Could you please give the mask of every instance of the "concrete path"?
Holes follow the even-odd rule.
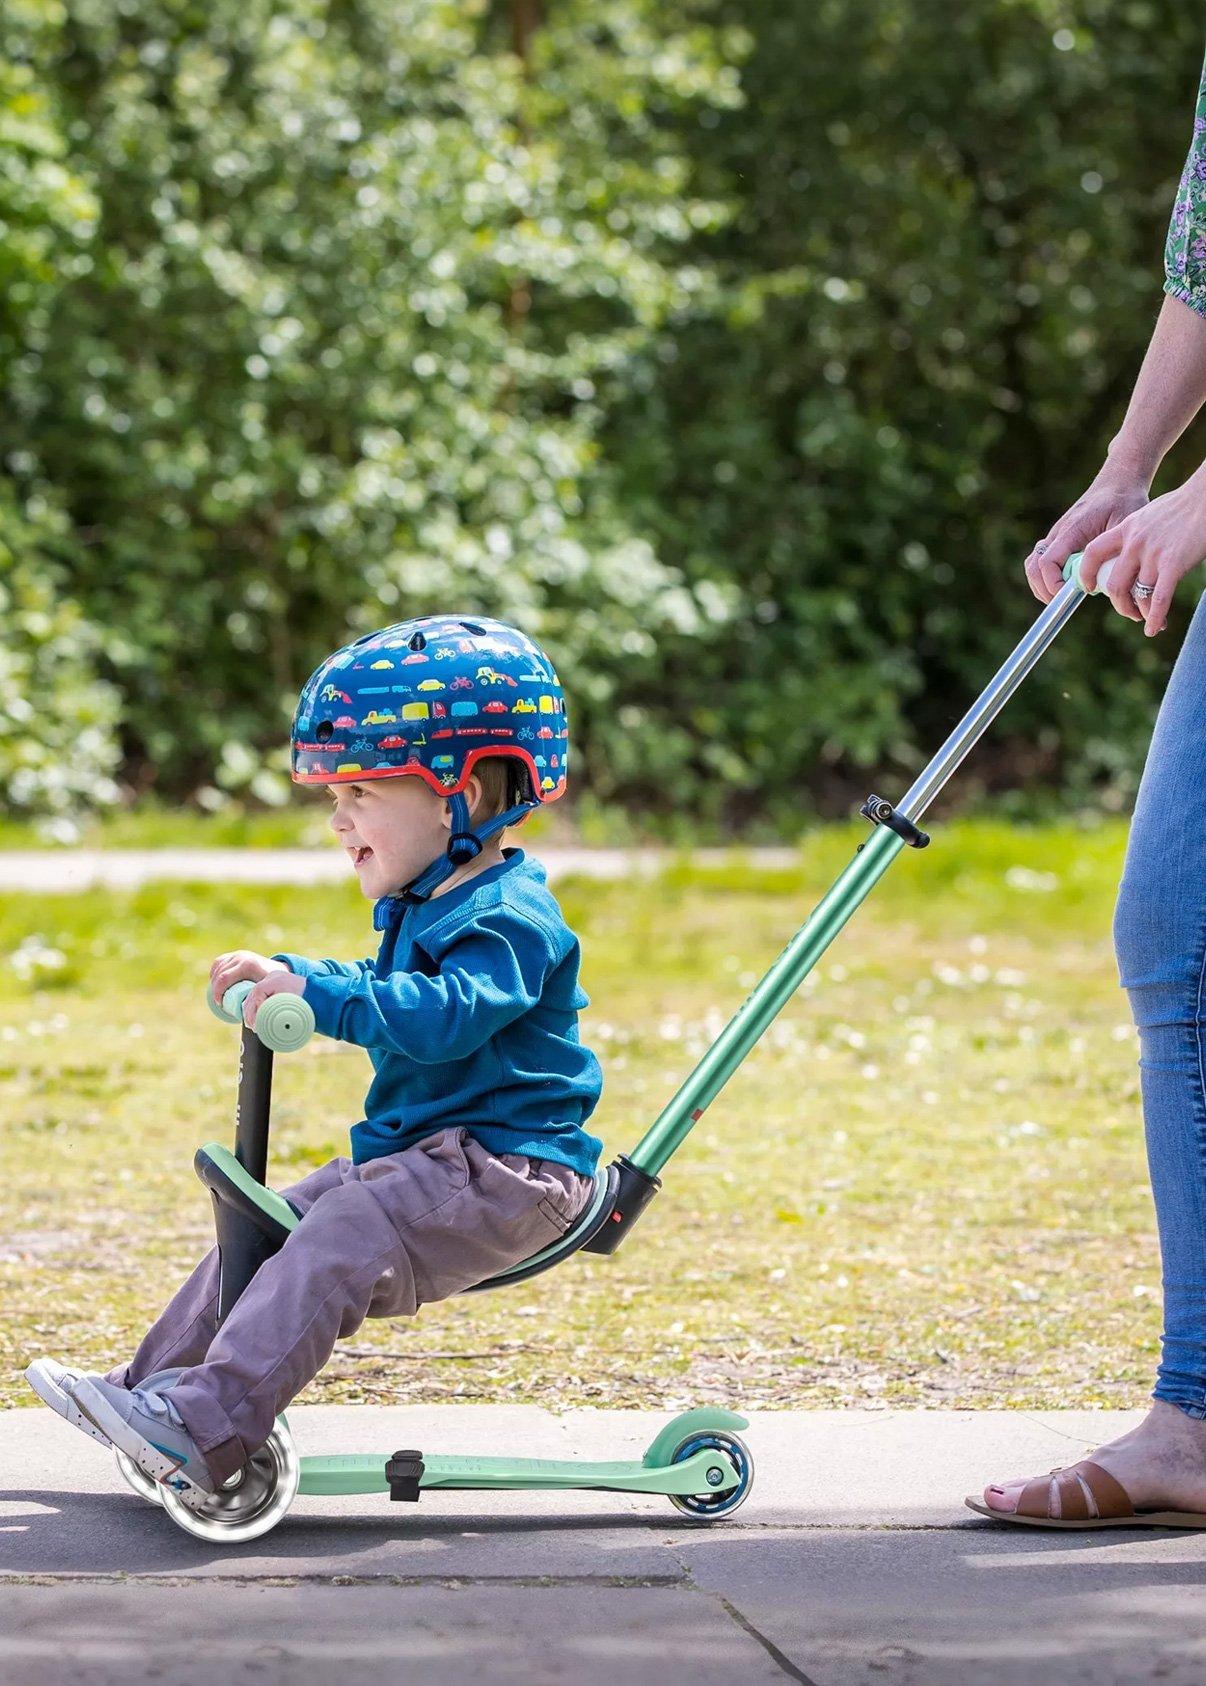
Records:
[[[1044,1533],[983,1523],[961,1505],[992,1476],[1039,1472],[1070,1461],[1135,1420],[1135,1413],[754,1412],[746,1436],[759,1469],[752,1496],[728,1524],[698,1525],[678,1516],[667,1500],[592,1493],[433,1494],[411,1507],[377,1496],[301,1499],[274,1532],[241,1548],[196,1543],[122,1485],[107,1453],[42,1407],[0,1413],[0,1678],[30,1686],[86,1681],[87,1686],[209,1686],[216,1681],[307,1686],[375,1679],[439,1686],[572,1682],[574,1686],[748,1686],[789,1680],[828,1686],[1109,1686],[1142,1682],[1196,1686],[1206,1677],[1206,1535],[1140,1529],[1092,1534]],[[302,1454],[414,1447],[442,1451],[597,1457],[638,1456],[668,1414],[577,1410],[558,1417],[530,1407],[293,1407],[289,1420]]]
[[[209,848],[0,850],[0,885],[9,890],[40,893],[81,891],[96,886],[128,888],[156,879],[258,883],[289,883],[312,884],[350,879],[350,870],[344,854],[336,847],[316,849]],[[546,867],[550,882],[569,873],[603,879],[615,879],[631,874],[654,875],[677,857],[674,851],[658,848],[623,850],[549,846],[531,849]],[[704,849],[690,851],[693,862],[703,864],[741,859],[764,870],[796,865],[799,853],[787,847],[742,850]]]

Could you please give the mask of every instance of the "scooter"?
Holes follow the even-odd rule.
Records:
[[[746,1419],[722,1408],[702,1407],[679,1414],[660,1430],[639,1461],[594,1462],[500,1456],[454,1456],[412,1451],[298,1457],[285,1413],[278,1414],[271,1435],[242,1468],[198,1508],[149,1475],[127,1454],[115,1447],[119,1468],[132,1489],[163,1507],[181,1528],[200,1539],[227,1544],[252,1540],[268,1532],[287,1511],[297,1493],[322,1496],[387,1492],[391,1500],[415,1502],[432,1489],[589,1489],[666,1495],[685,1514],[705,1523],[732,1513],[747,1497],[754,1477],[752,1455],[734,1431],[747,1427]],[[267,999],[257,1011],[255,1031],[242,1026],[234,1152],[213,1141],[197,1150],[193,1167],[212,1195],[219,1252],[217,1324],[221,1325],[263,1262],[283,1245],[302,1217],[288,1200],[265,1185],[273,1056],[302,1048],[314,1031],[313,1011],[300,996],[280,994]],[[466,1291],[471,1293],[528,1279],[598,1238],[617,1208],[618,1173],[611,1166],[596,1175],[594,1190],[571,1232],[520,1264]],[[216,1000],[207,992],[209,1009],[226,1022],[242,1023],[243,1006],[254,984],[241,980]],[[139,1383],[145,1389],[166,1390],[180,1377],[180,1368],[158,1372]]]
[[[745,1418],[721,1408],[703,1407],[677,1415],[659,1431],[639,1461],[601,1462],[431,1454],[415,1450],[298,1458],[285,1413],[279,1415],[267,1443],[200,1508],[193,1508],[117,1449],[118,1466],[133,1490],[161,1505],[181,1528],[198,1538],[226,1544],[255,1540],[276,1525],[298,1493],[325,1496],[389,1491],[391,1500],[413,1502],[434,1489],[581,1489],[665,1494],[677,1509],[700,1523],[730,1516],[748,1496],[754,1477],[753,1457],[736,1432],[749,1426]],[[870,794],[859,811],[876,828],[712,1045],[631,1154],[598,1169],[592,1194],[568,1233],[526,1260],[465,1290],[478,1293],[531,1279],[579,1251],[613,1255],[662,1185],[657,1175],[904,846],[922,850],[931,839],[916,823],[1087,595],[1079,577],[1080,553],[1065,564],[1064,585],[898,805]],[[222,1322],[263,1261],[283,1245],[302,1217],[287,1199],[265,1186],[273,1054],[299,1050],[314,1032],[313,1012],[300,996],[280,994],[261,1004],[254,1032],[242,1026],[234,1152],[212,1141],[198,1149],[193,1166],[213,1198],[220,1262],[218,1322]],[[242,1006],[254,985],[237,983],[209,1008],[225,1022],[242,1024]],[[168,1387],[182,1372],[170,1369],[143,1380],[144,1388]],[[1109,563],[1100,572],[1093,595],[1108,589]]]

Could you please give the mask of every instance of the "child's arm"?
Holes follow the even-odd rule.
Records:
[[[315,976],[340,976],[352,979],[362,976],[370,967],[371,961],[342,962],[334,959],[313,960],[300,955],[285,953],[278,953],[271,956],[273,960],[281,961],[295,974],[304,978]]]
[[[563,958],[560,944],[540,926],[510,917],[493,922],[481,915],[441,952],[437,975],[400,971],[380,980],[367,970],[357,977],[308,974],[303,994],[314,1010],[317,1029],[323,1034],[368,1048],[393,1050],[429,1064],[464,1058],[478,1049],[503,1027],[538,1003],[549,971]]]

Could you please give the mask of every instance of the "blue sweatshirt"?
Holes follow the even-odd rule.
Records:
[[[376,1072],[365,1102],[366,1117],[350,1129],[355,1164],[397,1152],[444,1127],[464,1126],[487,1150],[553,1160],[591,1175],[603,1145],[582,1127],[598,1102],[603,1079],[598,1060],[579,1040],[576,1012],[590,1003],[578,984],[579,943],[565,922],[540,863],[509,847],[502,861],[445,894],[417,905],[386,896],[374,904],[373,924],[383,935],[376,961],[313,960],[286,952],[272,956],[306,979],[303,998],[311,1004],[320,1033],[366,1048]]]

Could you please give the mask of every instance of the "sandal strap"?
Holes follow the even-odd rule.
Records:
[[[1074,1466],[1075,1472],[1080,1475],[1093,1496],[1099,1517],[1106,1518],[1134,1516],[1135,1512],[1129,1495],[1119,1482],[1105,1469],[1086,1459]]]
[[[1034,1478],[1024,1487],[1015,1507],[1015,1514],[1040,1519],[1053,1519],[1052,1498],[1060,1471],[1053,1471],[1051,1475]]]
[[[1027,1484],[1019,1497],[1016,1514],[1044,1520],[1083,1521],[1092,1520],[1085,1490],[1092,1495],[1098,1518],[1128,1517],[1135,1514],[1129,1496],[1117,1480],[1100,1466],[1087,1459],[1069,1467],[1052,1472],[1050,1476],[1036,1478]],[[1056,1495],[1059,1501],[1058,1516],[1051,1503]]]

